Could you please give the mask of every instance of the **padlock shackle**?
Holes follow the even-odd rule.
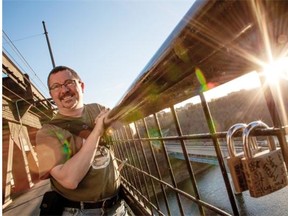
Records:
[[[254,121],[248,124],[246,128],[244,129],[243,134],[244,153],[245,157],[248,158],[252,158],[254,154],[252,150],[253,149],[254,149],[257,144],[255,138],[253,142],[252,138],[253,140],[253,138],[249,136],[252,131],[258,128],[268,129],[269,127],[268,125],[263,122],[259,120],[260,121]],[[275,150],[276,148],[276,147],[273,137],[268,137],[268,146],[270,151]],[[252,143],[251,141],[252,140]]]
[[[229,156],[232,157],[236,157],[236,152],[234,143],[233,138],[234,134],[235,134],[240,131],[242,131],[243,133],[243,131],[247,126],[247,124],[243,123],[237,123],[232,126],[231,126],[227,132],[226,136],[226,140],[228,149]]]
[[[267,140],[268,138],[268,146],[270,151],[276,150],[276,144],[274,138],[272,136],[268,136]]]

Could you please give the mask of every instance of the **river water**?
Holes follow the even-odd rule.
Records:
[[[265,196],[257,198],[250,197],[249,191],[246,191],[239,195],[235,195],[236,200],[240,215],[243,216],[284,216],[288,215],[288,186],[287,186],[275,192]],[[196,175],[196,179],[201,199],[204,201],[228,212],[233,215],[233,213],[223,179],[221,172],[220,167],[215,165],[200,173]],[[186,216],[187,215],[193,215],[198,216],[199,214],[198,208],[196,204],[184,197],[181,197],[181,201]],[[181,215],[178,206],[177,200],[174,191],[168,191],[167,194],[170,207],[171,215],[176,216]],[[177,186],[182,190],[183,190],[192,195],[192,185],[190,179],[187,179]],[[161,205],[161,210],[165,209],[164,202],[160,200]],[[206,215],[217,215],[216,213],[208,212],[207,210]],[[164,214],[169,214],[164,210]]]

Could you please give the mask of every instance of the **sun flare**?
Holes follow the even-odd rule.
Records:
[[[276,61],[274,61],[267,65],[263,68],[263,74],[264,74],[266,79],[269,84],[276,85],[279,83],[279,80],[284,80],[288,81],[288,57],[284,57]]]

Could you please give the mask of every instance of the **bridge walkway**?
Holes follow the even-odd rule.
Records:
[[[22,193],[15,196],[12,200],[14,200],[5,208],[2,210],[3,216],[14,216],[18,215],[25,216],[34,216],[39,215],[40,211],[39,207],[42,200],[43,194],[50,189],[50,184],[49,180],[42,180],[34,185],[33,187]]]

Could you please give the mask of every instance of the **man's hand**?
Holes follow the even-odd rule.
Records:
[[[93,130],[94,132],[94,130],[98,131],[98,133],[102,136],[105,131],[110,125],[112,121],[110,121],[108,120],[108,116],[110,111],[111,110],[106,108],[104,109],[103,109],[95,119],[95,126]]]

